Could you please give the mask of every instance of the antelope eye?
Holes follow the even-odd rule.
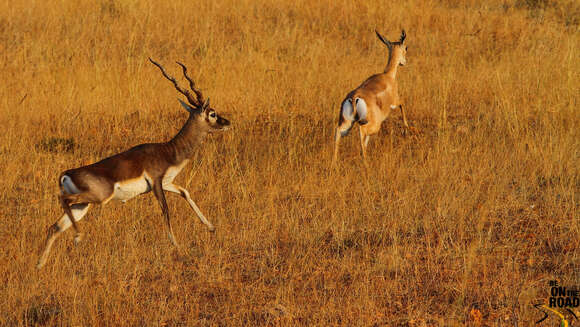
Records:
[[[211,112],[210,115],[210,117],[215,118],[216,117],[216,113],[215,112]]]

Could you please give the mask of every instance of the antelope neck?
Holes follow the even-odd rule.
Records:
[[[392,51],[389,51],[389,57],[387,65],[384,72],[390,77],[394,79],[396,78],[397,71],[398,65],[398,61],[396,60],[394,60],[393,56]]]
[[[192,114],[180,130],[167,144],[173,148],[176,162],[180,163],[184,160],[189,159],[193,155],[196,145],[199,144],[207,133],[207,132],[198,119],[197,115]]]

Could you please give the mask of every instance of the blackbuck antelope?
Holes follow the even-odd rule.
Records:
[[[186,200],[202,222],[213,232],[214,226],[203,214],[191,198],[187,190],[173,183],[174,179],[189,161],[204,136],[208,133],[229,128],[230,122],[219,116],[209,103],[209,98],[205,100],[200,90],[195,88],[195,82],[188,76],[186,66],[178,62],[195,96],[178,84],[174,78],[167,74],[164,68],[156,62],[148,59],[158,67],[165,78],[172,82],[176,90],[185,96],[189,104],[179,100],[181,104],[189,113],[189,117],[179,132],[170,141],[163,143],[142,144],[93,164],[65,171],[59,176],[60,193],[59,200],[65,214],[49,228],[45,248],[36,267],[41,268],[45,263],[53,242],[63,232],[72,225],[76,233],[75,244],[81,240],[81,234],[77,222],[82,219],[92,204],[104,204],[112,200],[126,201],[136,196],[152,191],[159,203],[164,216],[170,240],[174,246],[178,246],[172,231],[164,190],[181,195]]]
[[[398,91],[398,85],[396,80],[397,68],[406,64],[406,53],[407,47],[405,44],[406,33],[403,29],[399,41],[393,42],[387,40],[377,31],[375,31],[377,36],[388,48],[388,60],[387,65],[383,73],[373,75],[364,81],[360,86],[348,93],[341,106],[339,117],[338,126],[336,130],[333,163],[337,160],[340,139],[348,134],[356,122],[360,127],[360,139],[363,158],[366,159],[366,150],[370,136],[377,133],[380,129],[382,123],[390,114],[390,112],[398,107],[401,111],[404,126],[409,129],[404,110],[399,98]]]

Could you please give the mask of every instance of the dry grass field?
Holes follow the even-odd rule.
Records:
[[[270,0],[170,1],[137,0],[0,1],[0,147],[0,325],[125,326],[252,326],[256,325],[437,326],[557,326],[555,315],[536,325],[542,314],[531,305],[547,301],[549,280],[558,280],[561,285],[580,285],[580,5],[574,1],[537,0],[447,1],[274,1]],[[182,77],[175,60],[183,61],[216,110],[233,123],[234,130],[210,136],[175,182],[185,187],[217,229],[212,235],[180,197],[167,195],[179,250],[169,242],[160,209],[152,194],[92,208],[80,224],[85,239],[76,247],[70,229],[58,239],[44,269],[35,268],[48,228],[62,213],[57,198],[59,172],[96,161],[140,143],[166,141],[176,133],[188,116],[176,100],[179,95],[146,58],[156,58],[173,76]],[[330,164],[339,106],[346,93],[386,66],[386,48],[374,35],[375,28],[393,41],[403,28],[407,30],[408,62],[397,74],[410,124],[421,132],[405,137],[399,111],[384,123],[381,132],[370,140],[368,165],[362,163],[357,128],[342,142],[340,164],[332,170]]]

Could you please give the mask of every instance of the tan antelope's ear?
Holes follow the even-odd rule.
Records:
[[[375,29],[376,34],[380,41],[384,43],[388,48],[390,51],[392,48],[392,43],[385,38],[376,30]]]
[[[400,42],[402,44],[403,44],[406,38],[406,33],[404,29],[403,29],[401,33]]]

